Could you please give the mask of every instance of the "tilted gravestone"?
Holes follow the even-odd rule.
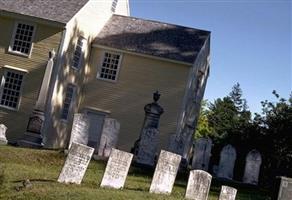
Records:
[[[200,169],[206,171],[208,171],[209,166],[209,162],[211,154],[212,144],[212,140],[209,138],[201,138],[195,141],[193,157],[192,165],[192,169]]]
[[[85,173],[94,151],[94,148],[93,148],[80,144],[72,142],[69,152],[64,165],[58,179],[58,182],[67,183],[73,183],[80,184],[82,180]]]
[[[133,156],[133,154],[118,150],[113,148],[111,151],[110,155],[103,177],[101,184],[101,187],[107,187],[111,188],[120,189],[124,186],[126,179],[131,163]]]
[[[219,197],[219,200],[234,200],[236,199],[237,189],[227,186],[223,186],[222,185],[221,190]]]
[[[118,136],[120,128],[120,123],[115,119],[109,118],[105,118],[102,132],[98,149],[98,156],[105,157],[109,157],[110,153],[112,148],[115,148],[118,140]]]
[[[278,177],[276,183],[277,181],[276,186],[272,200],[291,200],[292,198],[292,178],[284,177]]]
[[[212,177],[210,174],[202,170],[192,170],[190,172],[187,186],[185,198],[187,199],[194,200],[207,200],[210,188]]]
[[[153,100],[155,101],[144,106],[145,115],[144,122],[140,134],[139,138],[135,143],[132,151],[134,152],[134,160],[136,163],[150,166],[154,166],[158,147],[159,137],[159,129],[158,131],[160,117],[163,113],[164,111],[162,107],[158,104],[158,101],[160,97],[160,95],[158,91],[156,91],[153,95]]]
[[[222,150],[220,154],[220,158],[218,170],[217,175],[217,177],[224,178],[232,180],[233,178],[233,174],[234,166],[236,158],[236,152],[235,148],[231,145],[226,145]]]
[[[258,184],[258,179],[260,171],[260,167],[262,162],[261,154],[256,150],[252,150],[247,154],[246,161],[245,169],[243,178],[243,182],[246,183],[256,185]]]
[[[73,142],[81,144],[86,145],[88,144],[89,132],[89,117],[85,114],[79,113],[75,113],[74,116],[72,128],[70,140],[69,145],[69,150],[70,148],[70,147]]]
[[[6,134],[7,128],[4,124],[0,124],[0,145],[6,145],[8,142],[6,138]]]
[[[161,150],[159,157],[158,162],[156,166],[153,178],[151,184],[150,189],[150,193],[166,194],[170,194],[172,190],[181,160],[181,156],[167,151]]]

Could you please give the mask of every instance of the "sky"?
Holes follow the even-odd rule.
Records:
[[[277,101],[271,93],[275,89],[283,98],[288,98],[292,90],[292,53],[291,49],[292,43],[292,0],[224,0],[226,1],[205,0],[130,0],[130,4],[131,16],[176,24],[211,31],[211,69],[205,93],[204,98],[212,102],[217,98],[223,97],[229,94],[234,84],[240,83],[243,93],[243,98],[247,99],[249,109],[253,112],[261,112],[261,106],[260,102],[263,100]]]

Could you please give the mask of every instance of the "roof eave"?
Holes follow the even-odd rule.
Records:
[[[0,16],[2,16],[12,18],[16,18],[20,20],[34,21],[35,22],[42,24],[59,28],[65,28],[66,24],[67,23],[55,21],[48,19],[36,17],[34,16],[26,15],[19,13],[11,12],[4,10],[0,10]]]

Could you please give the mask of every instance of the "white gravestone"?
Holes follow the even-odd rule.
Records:
[[[207,200],[210,188],[212,177],[210,174],[202,170],[192,170],[190,172],[187,186],[185,198],[187,199],[194,200]]]
[[[236,152],[235,148],[231,145],[226,145],[222,150],[220,156],[220,160],[217,175],[217,177],[224,178],[232,180],[233,178],[233,173],[236,157]]]
[[[80,184],[84,176],[89,163],[91,159],[92,155],[95,149],[81,144],[75,143],[73,142],[70,147],[69,152],[64,165],[58,179],[58,182],[67,183],[73,183]]]
[[[243,178],[243,182],[246,183],[256,185],[258,184],[258,179],[260,171],[260,167],[262,162],[261,154],[256,150],[254,149],[247,154],[246,161],[245,169]]]
[[[280,200],[291,200],[292,198],[292,178],[284,177],[278,177],[280,178],[280,182],[279,189],[276,195],[275,199]]]
[[[7,128],[4,124],[0,124],[0,145],[6,145],[8,142],[6,138],[6,134]]]
[[[70,147],[73,142],[81,144],[86,145],[88,144],[89,132],[89,118],[86,114],[76,113],[74,116],[72,128],[70,140],[69,145],[69,150],[70,148]]]
[[[151,166],[154,166],[155,162],[155,157],[157,152],[157,148],[159,141],[159,130],[155,128],[144,128],[142,131],[142,132],[139,144],[138,152],[135,159],[137,163],[143,164]]]
[[[111,188],[120,189],[124,186],[129,169],[132,161],[133,155],[133,154],[118,150],[113,148],[111,151],[110,155],[103,177],[101,184],[101,187],[107,187]]]
[[[208,171],[209,166],[209,162],[211,154],[212,144],[212,140],[209,138],[201,138],[195,141],[192,165],[192,169],[200,169],[206,171]]]
[[[98,156],[105,157],[109,157],[110,153],[112,148],[115,148],[118,141],[118,136],[120,128],[120,124],[117,120],[110,118],[106,118],[104,121],[103,129],[102,132],[100,142],[98,149]]]
[[[227,186],[223,186],[222,185],[221,190],[219,197],[219,200],[234,200],[236,199],[237,189]]]
[[[170,194],[172,190],[175,180],[179,167],[181,159],[181,156],[167,151],[161,150],[157,165],[156,166],[153,178],[151,184],[150,189],[150,193],[166,194]]]

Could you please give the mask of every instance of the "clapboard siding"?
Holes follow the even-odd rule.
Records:
[[[80,110],[88,106],[111,111],[110,116],[118,120],[121,124],[121,128],[118,145],[120,149],[128,150],[132,147],[136,139],[138,139],[144,117],[144,108],[145,104],[153,102],[152,95],[157,89],[161,94],[160,104],[166,112],[161,116],[160,127],[161,138],[160,136],[161,147],[165,147],[170,133],[175,133],[177,118],[181,108],[182,101],[186,86],[187,79],[190,67],[185,65],[138,56],[124,53],[122,59],[118,80],[116,83],[96,79],[97,69],[101,62],[103,55],[103,50],[97,48],[93,48],[91,53],[90,64],[90,68],[86,83],[83,88],[83,99]]]
[[[36,23],[36,30],[32,52],[30,58],[28,58],[12,54],[7,52],[9,46],[13,31],[15,20],[11,18],[0,17],[0,30],[6,30],[0,32],[0,77],[2,78],[5,64],[11,66],[27,70],[24,81],[20,106],[18,111],[13,111],[0,107],[0,123],[4,123],[8,127],[7,136],[10,141],[15,141],[21,137],[26,128],[29,117],[36,102],[44,73],[49,51],[53,49],[58,50],[61,37],[61,28],[55,28]]]
[[[80,93],[82,89],[82,85],[84,80],[84,72],[88,70],[88,59],[90,52],[92,41],[97,35],[111,16],[112,14],[111,9],[112,1],[106,0],[93,1],[93,0],[87,3],[70,21],[66,26],[66,35],[64,41],[64,46],[62,52],[63,56],[57,71],[52,75],[56,77],[56,81],[53,87],[51,97],[51,103],[46,106],[48,111],[46,115],[45,142],[45,147],[55,148],[66,147],[67,144],[70,137],[71,129],[73,118],[73,114],[78,111],[79,104],[82,97]],[[75,99],[74,108],[69,114],[67,121],[61,120],[60,119],[66,88],[68,84],[74,84],[77,88],[77,95],[78,99]],[[85,52],[85,61],[79,71],[77,71],[71,67],[72,60],[76,43],[79,35],[86,38],[88,42],[88,46]],[[119,13],[127,15],[127,1],[118,1]]]

